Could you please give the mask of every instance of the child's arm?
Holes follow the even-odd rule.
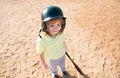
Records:
[[[39,56],[43,66],[44,66],[45,69],[48,69],[48,65],[46,64],[44,56],[44,52],[42,52]]]

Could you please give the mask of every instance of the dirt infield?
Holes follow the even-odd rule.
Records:
[[[67,24],[64,32],[67,45],[67,50],[70,55],[73,59],[79,66],[82,70],[85,73],[91,78],[120,78],[120,0],[0,0],[0,78],[52,78],[49,70],[44,70],[42,66],[41,65],[39,58],[36,52],[36,41],[38,37],[38,33],[41,26],[41,17],[40,15],[44,8],[45,8],[50,5],[55,5],[61,7],[64,12],[64,16],[68,17],[67,18]],[[70,74],[72,78],[82,78],[82,77],[76,70],[73,65],[67,57],[67,70]],[[60,71],[59,74],[61,74]]]

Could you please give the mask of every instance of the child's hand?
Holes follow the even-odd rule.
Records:
[[[48,70],[49,68],[49,67],[46,63],[43,65],[45,70]]]

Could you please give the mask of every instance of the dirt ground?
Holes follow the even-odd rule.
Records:
[[[64,32],[67,45],[67,50],[70,55],[74,61],[75,61],[85,74],[86,74],[91,78],[120,78],[120,0],[0,0],[0,78],[52,78],[49,70],[44,70],[42,66],[41,65],[39,58],[36,52],[36,41],[38,37],[38,33],[41,26],[41,15],[40,15],[44,8],[45,8],[50,5],[55,5],[61,7],[64,12],[64,16],[68,17],[67,18],[67,24]],[[68,57],[66,61],[67,65],[67,70],[71,76],[70,78],[83,78],[76,70],[72,63],[68,60]],[[60,71],[59,74],[61,74]]]

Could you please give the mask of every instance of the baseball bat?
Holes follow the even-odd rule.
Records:
[[[85,78],[90,78],[85,74],[84,74],[77,64],[71,59],[70,55],[66,52],[65,53],[71,61],[79,73]]]

